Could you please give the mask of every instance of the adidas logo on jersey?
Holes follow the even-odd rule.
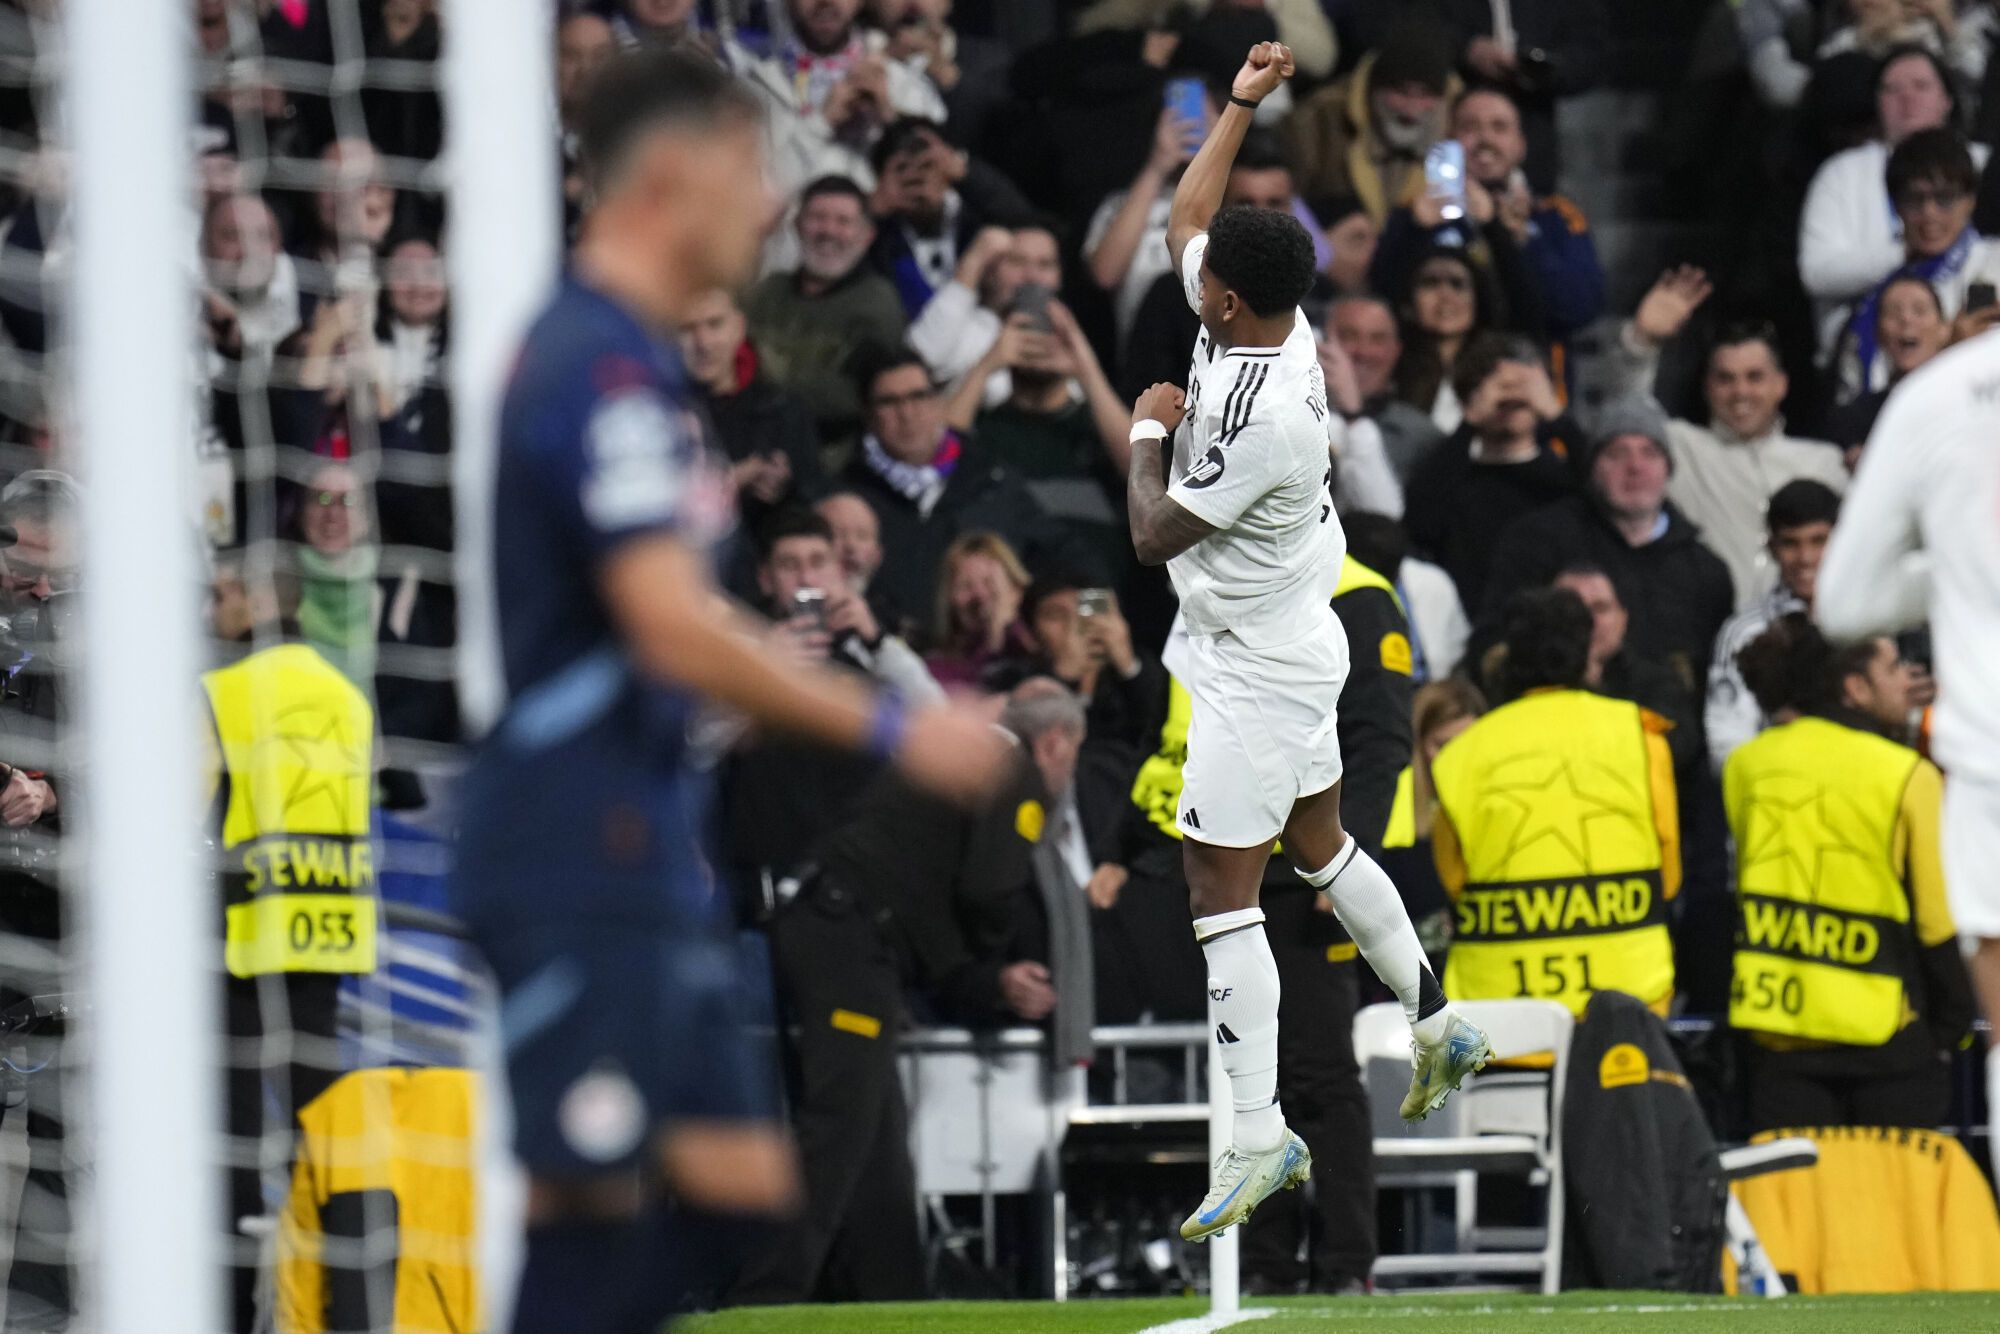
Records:
[[[1222,477],[1225,467],[1224,455],[1220,446],[1212,446],[1202,458],[1191,466],[1183,480],[1183,485],[1190,489],[1201,489],[1212,485]]]
[[[1199,830],[1201,826],[1195,809],[1190,807],[1182,813],[1181,820],[1190,828]]]
[[[1216,1031],[1218,1043],[1222,1045],[1230,1045],[1238,1043],[1240,1039],[1232,1032],[1226,1024],[1218,1024]]]

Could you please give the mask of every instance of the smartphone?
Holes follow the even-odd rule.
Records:
[[[1466,217],[1465,151],[1463,145],[1455,139],[1444,139],[1433,145],[1426,154],[1424,167],[1427,195],[1442,202],[1441,217],[1446,221],[1458,221]]]
[[[814,628],[824,630],[826,621],[825,591],[817,588],[801,588],[794,591],[792,599],[792,619],[804,618],[812,622]]]
[[[1053,289],[1042,283],[1023,283],[1016,291],[1012,309],[1013,313],[1026,315],[1033,321],[1036,328],[1045,332],[1053,331],[1053,326],[1049,313],[1049,306],[1054,294]]]
[[[1972,283],[1967,287],[1964,308],[1964,313],[1974,313],[1992,306],[2000,299],[2000,292],[1996,292],[1996,286],[1993,282],[1981,281]]]
[[[1112,605],[1112,592],[1106,588],[1086,588],[1078,591],[1078,619],[1093,619],[1108,612]]]
[[[1203,81],[1199,78],[1181,77],[1168,80],[1165,86],[1165,104],[1176,116],[1194,127],[1190,144],[1197,149],[1205,132],[1207,114]]]

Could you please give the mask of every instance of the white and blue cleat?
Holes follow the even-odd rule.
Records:
[[[1405,1121],[1420,1121],[1443,1104],[1465,1078],[1483,1068],[1493,1057],[1490,1041],[1482,1030],[1461,1016],[1454,1013],[1442,1038],[1436,1043],[1428,1045],[1412,1040],[1413,1070],[1411,1086],[1399,1109]]]
[[[1287,1129],[1285,1142],[1265,1153],[1246,1153],[1231,1145],[1217,1161],[1213,1184],[1198,1210],[1184,1221],[1179,1232],[1185,1241],[1199,1242],[1248,1219],[1257,1206],[1277,1191],[1297,1188],[1310,1178],[1312,1159],[1305,1142]]]

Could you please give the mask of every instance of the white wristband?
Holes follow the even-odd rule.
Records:
[[[1147,418],[1134,422],[1131,428],[1129,438],[1129,443],[1138,443],[1142,441],[1162,441],[1170,434],[1164,424],[1155,419]]]

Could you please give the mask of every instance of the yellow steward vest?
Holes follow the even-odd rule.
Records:
[[[1803,1039],[1867,1046],[1882,1044],[1903,1027],[1910,1014],[1905,990],[1917,953],[1910,898],[1892,856],[1901,800],[1920,758],[1915,751],[1870,733],[1808,716],[1768,730],[1733,751],[1724,771],[1724,803],[1737,847],[1740,910],[1730,1010],[1731,1026]]]
[[[203,676],[220,747],[226,800],[222,820],[226,926],[225,965],[237,978],[284,972],[369,973],[375,968],[377,948],[375,868],[369,839],[374,716],[367,697],[313,647],[281,643]]]
[[[1403,848],[1414,847],[1416,842],[1413,767],[1406,765],[1399,773],[1389,818],[1382,842],[1384,848]]]
[[[1453,996],[1471,999],[1526,997],[1556,1000],[1580,1015],[1593,991],[1618,990],[1654,1005],[1671,996],[1674,974],[1646,742],[1647,729],[1639,706],[1574,689],[1532,693],[1483,717],[1441,751],[1433,772],[1438,799],[1462,846],[1468,875],[1455,907],[1455,936],[1447,958],[1445,988]]]

